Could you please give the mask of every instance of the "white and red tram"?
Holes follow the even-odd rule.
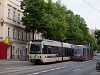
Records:
[[[80,60],[84,61],[85,60],[89,60],[93,58],[93,50],[90,46],[82,45],[75,45],[74,48],[74,60]]]

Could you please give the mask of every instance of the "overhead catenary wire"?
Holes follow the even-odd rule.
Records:
[[[85,0],[82,0],[94,9],[99,12],[100,12],[100,10],[99,10],[89,3]]]

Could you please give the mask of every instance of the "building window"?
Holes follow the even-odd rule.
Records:
[[[20,39],[20,31],[18,29],[18,39]]]
[[[35,38],[36,40],[36,36],[35,34]]]
[[[10,27],[8,27],[8,38],[10,35]]]
[[[22,40],[24,40],[24,32],[22,32]]]
[[[18,14],[18,22],[20,22],[20,14]]]
[[[26,33],[26,41],[27,39],[27,31]]]
[[[13,38],[15,38],[16,32],[14,28],[13,31]]]
[[[16,21],[16,14],[14,10],[13,13],[13,20]]]
[[[8,9],[8,18],[10,18],[10,9]]]
[[[41,39],[39,37],[38,35],[38,39]]]
[[[19,58],[20,52],[18,47],[18,49],[18,60]]]
[[[27,33],[27,40],[29,40],[29,33]]]
[[[30,33],[29,35],[29,41],[30,39]]]

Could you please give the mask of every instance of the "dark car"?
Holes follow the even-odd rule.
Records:
[[[100,62],[99,60],[96,64],[96,71],[100,72]]]

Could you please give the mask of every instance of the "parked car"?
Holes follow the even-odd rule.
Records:
[[[100,72],[100,62],[99,60],[96,64],[96,71]]]

